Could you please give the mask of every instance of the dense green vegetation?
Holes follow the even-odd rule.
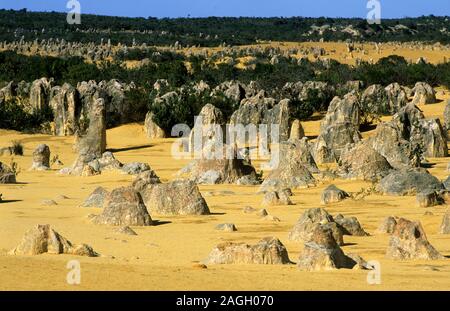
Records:
[[[113,44],[120,42],[130,45],[134,39],[137,44],[144,43],[151,45],[171,45],[177,41],[184,45],[218,46],[223,43],[234,45],[254,43],[258,40],[289,41],[303,41],[323,39],[329,41],[352,39],[383,42],[390,41],[426,41],[446,43],[450,42],[448,17],[425,16],[417,18],[386,19],[379,25],[369,25],[365,19],[354,18],[350,19],[336,18],[305,18],[301,17],[285,18],[276,17],[270,18],[232,18],[226,17],[159,19],[151,17],[141,18],[112,17],[83,14],[81,25],[69,25],[66,21],[66,14],[53,12],[48,13],[6,10],[0,10],[0,41],[12,41],[19,40],[23,35],[26,40],[57,38],[63,38],[69,41],[86,42],[100,42],[101,38],[110,39]],[[352,29],[360,33],[357,37],[341,30],[352,24]],[[324,27],[322,35],[317,31],[311,32],[311,26],[318,27]],[[331,31],[334,27],[339,31]]]
[[[32,113],[32,114],[25,112],[21,106],[15,101],[11,99],[11,101],[2,102],[0,112],[0,128],[9,129],[20,131],[38,131],[42,130],[42,125],[49,121],[53,121],[53,114],[50,108],[38,113]]]
[[[450,62],[437,65],[423,63],[417,64],[410,64],[403,57],[393,56],[381,59],[375,64],[363,63],[359,66],[355,67],[333,61],[327,66],[320,62],[303,61],[298,64],[282,58],[278,64],[257,63],[255,69],[241,70],[227,64],[216,65],[199,56],[186,58],[179,55],[161,58],[159,62],[155,61],[141,67],[133,69],[126,69],[117,62],[105,62],[98,66],[86,63],[79,57],[63,58],[19,55],[12,51],[0,52],[0,82],[17,81],[31,81],[44,77],[54,77],[56,85],[66,82],[76,85],[79,81],[116,79],[128,83],[132,82],[141,87],[150,87],[157,79],[167,79],[172,87],[179,87],[191,82],[204,81],[213,87],[225,81],[238,80],[244,83],[255,81],[270,94],[279,92],[286,82],[307,81],[323,81],[335,85],[343,84],[348,81],[357,80],[363,81],[365,85],[378,84],[387,85],[395,81],[403,85],[412,86],[418,81],[424,81],[434,86],[443,85],[450,88]],[[188,71],[184,63],[186,61],[192,62],[192,70]]]

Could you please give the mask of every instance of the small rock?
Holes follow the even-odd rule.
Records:
[[[230,232],[237,231],[237,230],[234,224],[230,223],[223,223],[225,224],[220,224],[215,227],[215,230],[225,231],[226,232]]]
[[[348,197],[349,197],[348,193],[338,188],[334,185],[330,185],[322,192],[321,199],[321,203],[325,205],[327,204],[340,202],[341,201]]]
[[[282,221],[277,217],[272,215],[268,215],[264,217],[263,218],[263,219],[269,221],[278,222]]]
[[[43,206],[53,206],[58,204],[53,200],[49,199],[48,199],[46,199],[42,201],[41,204]]]
[[[256,215],[260,217],[264,217],[268,215],[268,213],[265,209],[261,209],[257,211],[256,214]]]
[[[436,191],[430,191],[428,192],[422,192],[417,194],[416,197],[416,201],[418,206],[421,207],[430,207],[442,204],[443,200]]]
[[[254,207],[247,206],[243,208],[243,213],[248,214],[257,212],[256,211],[256,209],[252,208]]]
[[[114,232],[120,234],[131,235],[135,236],[138,234],[135,231],[128,226],[123,226],[114,230]]]

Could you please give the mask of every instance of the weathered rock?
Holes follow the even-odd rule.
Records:
[[[438,191],[444,188],[442,184],[439,180],[424,169],[417,168],[415,169],[395,170],[381,180],[377,187],[378,191],[388,195],[397,195],[401,196],[406,195],[413,195],[419,192]]]
[[[262,204],[262,206],[266,206],[266,207],[270,206],[281,205],[293,205],[292,201],[290,200],[289,196],[282,192],[273,191],[269,191],[264,194],[264,198]]]
[[[289,259],[287,250],[281,242],[276,238],[272,237],[268,237],[263,239],[254,245],[250,245],[243,243],[235,243],[227,242],[216,246],[205,261],[205,264],[287,264],[291,263]]]
[[[388,105],[391,114],[397,112],[408,103],[408,96],[406,91],[404,87],[401,86],[397,83],[390,83],[385,89],[387,95]]]
[[[53,200],[49,199],[44,199],[46,200],[41,201],[41,205],[46,206],[53,206],[58,204]]]
[[[339,214],[340,215],[338,215],[334,217],[334,221],[342,228],[343,228],[343,234],[345,235],[358,236],[368,236],[369,234],[364,230],[356,217],[347,217],[347,218]]]
[[[450,98],[447,102],[444,112],[444,125],[447,130],[449,130],[450,128]]]
[[[416,105],[420,105],[431,104],[436,103],[436,98],[434,89],[428,84],[423,82],[417,82],[414,88],[413,89],[414,97],[412,102]]]
[[[397,221],[395,217],[391,216],[385,218],[378,228],[377,231],[378,233],[387,234],[392,234],[394,231],[397,224]]]
[[[0,184],[5,184],[16,183],[16,176],[14,172],[6,165],[1,162],[0,163]]]
[[[54,117],[54,135],[61,136],[69,136],[80,130],[79,123],[81,115],[82,107],[79,91],[69,84],[65,83],[62,87],[56,86],[51,90],[52,96],[50,102],[50,106],[52,109]]]
[[[48,107],[49,103],[49,97],[51,86],[53,79],[48,80],[47,78],[42,78],[34,81],[33,82],[30,89],[29,106],[26,110],[30,113],[39,113],[43,111]]]
[[[334,123],[322,129],[314,147],[314,158],[317,163],[333,163],[339,160],[342,152],[347,145],[357,143],[361,140],[361,136],[357,126],[350,122]]]
[[[195,121],[194,127],[191,131],[189,137],[189,150],[195,152],[201,152],[205,146],[211,141],[216,142],[225,142],[225,125],[226,121],[221,110],[210,104],[206,104],[202,109],[197,117]]]
[[[145,119],[144,126],[144,130],[147,135],[148,139],[158,139],[167,137],[167,135],[163,129],[156,124],[153,120],[154,116],[152,112],[148,112]]]
[[[194,182],[185,180],[176,180],[169,183],[155,184],[152,185],[143,191],[144,200],[148,209],[152,214],[167,215],[206,215],[210,214],[208,206],[201,194],[197,186]]]
[[[137,175],[145,171],[151,170],[150,166],[146,163],[136,162],[132,162],[130,163],[124,164],[121,169],[124,173],[131,175]]]
[[[35,170],[39,171],[48,170],[50,169],[50,149],[47,145],[43,144],[41,144],[34,150],[33,155],[33,161],[32,166],[29,170]]]
[[[421,207],[430,207],[442,204],[443,202],[443,198],[435,191],[427,191],[425,192],[419,192],[416,196],[416,201],[418,206]]]
[[[140,194],[131,187],[122,187],[113,190],[106,198],[104,206],[103,212],[93,220],[94,223],[99,224],[122,226],[149,226],[153,224],[152,220],[149,214]]]
[[[256,208],[255,210],[254,208],[250,206],[247,206],[243,208],[243,213],[248,214],[254,213],[256,212]]]
[[[305,138],[305,133],[300,121],[300,120],[297,119],[292,122],[290,132],[289,139],[292,140],[298,140],[303,138],[304,136]]]
[[[249,161],[244,160],[242,156],[240,155],[236,145],[232,146],[224,145],[219,140],[219,145],[213,140],[209,140],[208,143],[197,157],[186,166],[179,171],[177,175],[188,179],[200,184],[210,184],[235,183],[243,177],[247,175],[247,183],[253,183],[257,184],[258,180],[255,169]]]
[[[279,146],[279,163],[291,162],[297,160],[303,164],[311,173],[318,173],[319,171],[318,167],[311,152],[311,147],[307,137],[305,137],[299,140],[291,139],[289,141],[281,143]]]
[[[237,231],[237,230],[234,224],[230,223],[223,223],[225,224],[220,224],[215,227],[215,230],[228,232],[232,232]]]
[[[408,260],[411,259],[435,260],[444,258],[429,242],[421,225],[419,222],[414,222],[401,218],[398,220],[394,231],[390,238],[389,245],[385,256],[390,259]]]
[[[311,235],[314,228],[318,225],[323,225],[334,222],[333,218],[325,209],[319,208],[313,208],[305,211],[302,215],[289,233],[288,238],[295,241],[307,241],[311,239]],[[342,240],[342,232],[333,232],[336,241]]]
[[[420,126],[416,129],[417,143],[421,145],[423,150],[423,156],[428,157],[448,157],[447,135],[443,128],[439,119],[432,119],[430,120],[420,120]]]
[[[321,197],[321,203],[324,204],[336,203],[341,201],[349,197],[348,193],[338,188],[334,185],[330,185],[322,192]]]
[[[86,199],[81,206],[82,207],[95,207],[102,208],[104,204],[105,200],[105,199],[109,194],[109,193],[105,188],[101,187],[97,187]]]
[[[392,168],[388,161],[380,154],[371,147],[369,143],[365,142],[361,142],[342,152],[340,159],[338,172],[342,177],[350,179],[359,179],[369,181],[377,181],[389,174]]]
[[[132,229],[128,226],[122,226],[114,230],[114,232],[120,234],[135,236],[138,234]]]
[[[81,138],[80,143],[78,149],[80,153],[91,153],[99,157],[105,152],[106,148],[106,111],[104,99],[100,98],[94,101],[89,113],[89,125],[86,136]]]
[[[317,225],[313,230],[309,239],[305,242],[303,251],[301,253],[297,264],[300,269],[308,271],[329,270],[344,268],[352,269],[357,264],[354,260],[344,254],[342,250],[336,242],[330,229],[323,226]]]
[[[450,209],[447,209],[447,210],[444,215],[439,229],[439,234],[450,234]]]
[[[267,177],[264,181],[261,186],[261,190],[277,189],[284,188],[305,188],[315,185],[315,180],[311,173],[302,162],[297,159],[293,159],[288,162],[280,162],[277,168],[271,171]]]
[[[134,189],[138,192],[142,192],[143,198],[145,195],[144,193],[147,188],[151,188],[151,185],[162,183],[161,182],[159,178],[155,172],[151,169],[138,174],[133,180],[132,185]]]
[[[376,115],[385,115],[391,113],[394,109],[390,107],[387,93],[385,89],[379,84],[369,86],[362,94],[361,97],[361,105],[364,109],[365,113],[369,112]]]
[[[262,218],[267,216],[269,215],[266,209],[262,209],[255,211],[256,216],[262,217]]]
[[[419,160],[414,152],[413,147],[409,141],[405,139],[401,130],[398,124],[394,122],[383,122],[378,124],[373,137],[369,138],[369,142],[372,148],[385,158],[393,168],[400,169],[412,166],[418,166]]]
[[[100,256],[89,246],[84,244],[80,245],[74,245],[51,228],[50,225],[36,225],[35,227],[26,232],[22,240],[18,246],[7,253],[13,255],[37,255],[45,253],[54,254],[67,254],[93,257]]]

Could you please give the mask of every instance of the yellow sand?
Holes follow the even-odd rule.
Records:
[[[279,48],[283,51],[288,51],[294,48],[300,49],[305,48],[320,47],[325,49],[326,54],[320,58],[326,58],[333,59],[345,64],[355,65],[357,59],[376,62],[381,58],[393,55],[398,55],[404,57],[407,61],[416,62],[420,57],[424,57],[427,61],[433,64],[443,63],[449,60],[449,50],[439,46],[428,45],[424,44],[424,49],[422,50],[416,47],[410,47],[405,44],[395,46],[395,43],[384,43],[380,44],[381,49],[379,53],[376,52],[375,43],[354,43],[355,51],[350,55],[347,50],[347,46],[345,42],[303,42],[299,43],[295,42],[263,42],[265,43],[233,47],[242,50],[249,48]],[[194,48],[186,48],[181,51],[184,53],[202,53],[207,50],[210,55],[225,49],[223,47],[205,48]],[[239,62],[236,67],[240,69],[246,68],[245,64],[248,59],[244,57],[238,60]],[[315,60],[312,54],[307,56],[299,53],[291,55],[297,58],[306,57],[311,61]],[[356,48],[360,48],[360,52],[356,52]],[[361,52],[365,49],[366,53]]]
[[[280,218],[282,222],[272,222],[259,219],[254,215],[242,214],[242,208],[248,205],[259,208],[263,196],[256,193],[258,187],[226,185],[200,186],[213,215],[208,216],[184,217],[152,217],[161,223],[157,226],[133,228],[139,236],[116,235],[111,227],[91,224],[86,215],[100,213],[101,209],[77,207],[95,187],[103,186],[109,189],[129,184],[133,177],[114,172],[92,177],[58,176],[56,170],[44,172],[29,172],[32,151],[40,143],[49,144],[53,156],[57,154],[67,167],[76,159],[71,150],[73,139],[69,137],[55,137],[44,135],[27,135],[12,131],[0,130],[0,146],[8,145],[11,140],[21,140],[25,147],[25,156],[14,158],[22,170],[18,177],[19,185],[0,185],[3,200],[14,200],[0,205],[0,290],[234,290],[409,290],[450,290],[450,260],[393,262],[384,258],[389,236],[375,233],[380,222],[387,216],[395,215],[421,221],[431,243],[445,256],[450,256],[450,235],[438,235],[437,231],[446,207],[416,208],[415,197],[396,197],[371,195],[360,201],[349,200],[327,206],[327,210],[334,215],[338,213],[358,217],[364,228],[373,235],[366,237],[345,237],[344,253],[357,253],[367,260],[378,260],[381,264],[382,285],[367,285],[367,271],[344,270],[321,272],[301,272],[293,265],[282,266],[246,265],[211,265],[206,269],[195,268],[195,263],[204,259],[215,245],[224,241],[230,241],[254,243],[266,236],[277,236],[288,249],[291,260],[296,261],[302,246],[287,239],[288,232],[305,209],[320,206],[320,193],[329,183],[322,184],[314,188],[294,191],[293,206],[268,207],[269,213]],[[170,157],[171,139],[149,141],[143,133],[142,125],[132,124],[108,130],[108,148],[116,149],[114,153],[121,162],[141,161],[149,163],[163,181],[172,180],[174,173],[189,161],[176,161]],[[36,224],[49,224],[72,242],[89,244],[105,257],[91,258],[63,255],[7,256],[6,251],[17,245],[26,231]],[[81,262],[81,285],[66,284],[67,262],[75,258]],[[360,181],[335,180],[334,184],[351,193],[371,185]],[[447,177],[446,168],[448,159],[429,159],[435,165],[429,170],[441,179]],[[445,101],[421,107],[429,117],[442,117]],[[224,233],[213,230],[218,223],[234,223],[239,230],[234,233]],[[318,135],[319,121],[304,122],[307,136]],[[55,199],[58,206],[40,206],[43,199]],[[440,100],[449,98],[449,91],[444,94],[439,93]],[[10,163],[10,157],[2,156],[0,161]],[[234,194],[219,194],[222,190],[233,191]],[[69,199],[57,199],[57,195],[66,195]],[[434,215],[424,216],[425,211],[431,211]],[[441,271],[431,271],[430,266],[436,267]],[[207,192],[217,192],[214,197]]]

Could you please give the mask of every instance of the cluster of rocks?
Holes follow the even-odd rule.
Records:
[[[12,81],[0,90],[0,104],[4,101],[15,99],[18,104],[26,112],[31,114],[46,111],[48,108],[52,110],[54,117],[53,123],[51,127],[51,134],[59,136],[68,136],[76,133],[83,134],[86,132],[90,118],[90,113],[95,102],[102,98],[105,108],[105,114],[109,120],[113,120],[119,124],[129,121],[133,119],[133,113],[125,97],[125,92],[135,88],[134,83],[128,84],[122,83],[116,80],[104,81],[97,83],[96,81],[80,82],[75,86],[65,83],[61,86],[55,85],[52,78],[49,79],[44,77],[30,83],[23,81],[17,83]]]
[[[369,235],[361,226],[358,220],[354,217],[349,217],[347,218],[340,214],[333,217],[323,208],[313,208],[305,211],[289,233],[288,237],[290,240],[297,241],[308,242],[311,238],[312,233],[314,232],[314,228],[319,227],[323,227],[330,230],[334,239],[338,245],[344,245],[343,235],[360,236],[367,236]]]
[[[66,254],[82,256],[95,257],[100,256],[90,246],[85,244],[77,245],[72,244],[71,242],[62,236],[48,225],[37,225],[26,232],[22,240],[18,246],[8,252],[11,255],[37,255],[46,253],[53,254]]]

